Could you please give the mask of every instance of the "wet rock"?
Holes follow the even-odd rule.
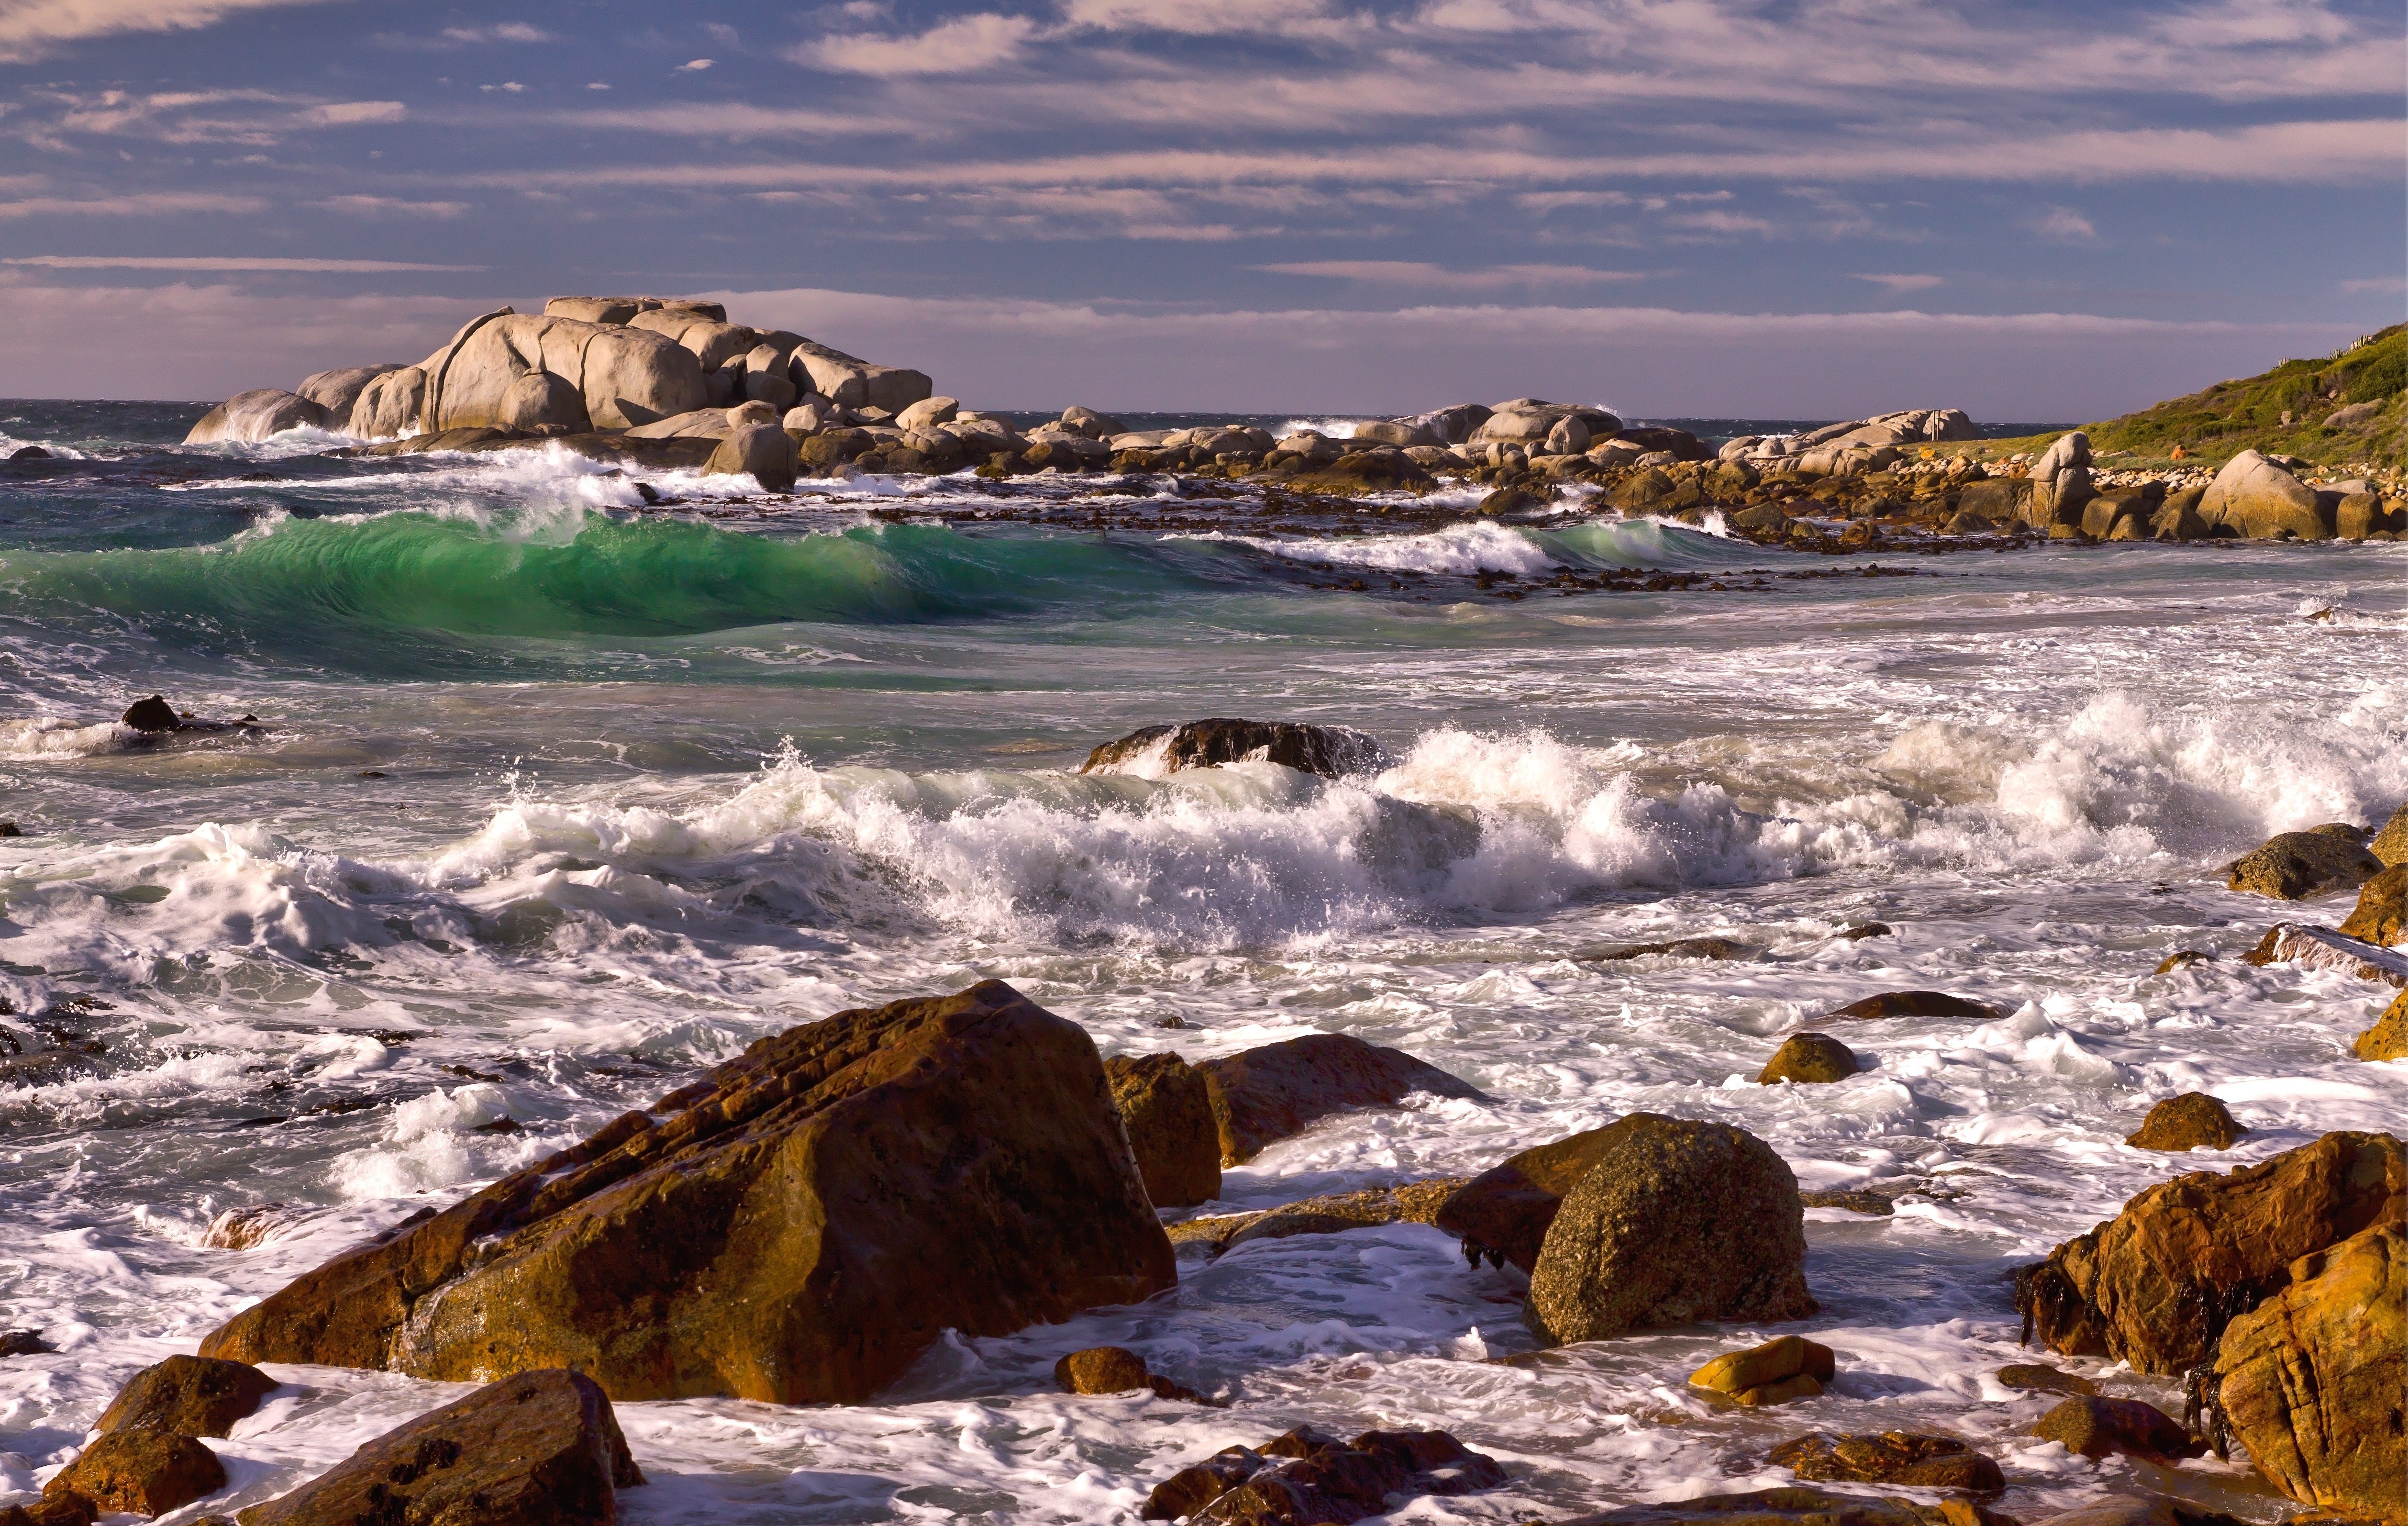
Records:
[[[38,461],[54,459],[52,453],[41,446],[28,445],[18,448],[7,454],[6,459],[11,461]]]
[[[1737,961],[1752,959],[1760,951],[1756,947],[1723,937],[1704,936],[1646,943],[1600,945],[1582,948],[1572,956],[1578,960],[1601,963],[1619,962],[1655,955],[1720,961]]]
[[[2408,1058],[2408,990],[2394,998],[2375,1023],[2357,1036],[2352,1045],[2353,1053],[2361,1061],[2377,1062]]]
[[[138,1372],[124,1385],[93,1427],[103,1434],[125,1428],[139,1428],[212,1437],[225,1437],[235,1422],[254,1413],[278,1382],[246,1362],[178,1355]]]
[[[2196,963],[2213,962],[2213,956],[2197,950],[2182,949],[2168,956],[2156,966],[2153,975],[2163,976]]]
[[[1835,1494],[1801,1486],[1723,1495],[1711,1495],[1672,1503],[1633,1505],[1561,1520],[1555,1526],[1986,1526],[1985,1519],[1969,1511],[1960,1518],[1939,1507],[1922,1506],[1902,1499]]]
[[[2154,1105],[2140,1129],[2127,1137],[2125,1143],[2134,1148],[2163,1151],[2185,1151],[2197,1148],[2227,1149],[2250,1131],[2236,1121],[2222,1102],[2204,1093],[2187,1092]]]
[[[1225,1233],[1214,1238],[1214,1255],[1253,1241],[1318,1234],[1332,1234],[1400,1222],[1433,1223],[1440,1207],[1469,1178],[1440,1177],[1392,1187],[1310,1198],[1256,1214],[1232,1217]]]
[[[1144,1390],[1165,1399],[1199,1403],[1204,1401],[1197,1391],[1152,1373],[1140,1356],[1122,1347],[1100,1347],[1071,1353],[1059,1360],[1053,1370],[1056,1385],[1063,1392],[1082,1395],[1102,1395]]]
[[[2246,963],[2258,968],[2277,963],[2293,963],[2311,969],[2323,968],[2342,971],[2360,979],[2382,981],[2396,987],[2408,988],[2408,951],[2390,949],[2321,927],[2279,922],[2269,929],[2258,946],[2241,958]]]
[[[1344,1443],[1307,1427],[1267,1443],[1259,1451],[1233,1447],[1172,1476],[1153,1491],[1141,1515],[1148,1519],[1180,1519],[1238,1526],[1336,1526],[1388,1512],[1392,1496],[1456,1496],[1497,1487],[1505,1481],[1504,1470],[1491,1458],[1471,1450],[1444,1431],[1369,1431]]]
[[[1113,1098],[1122,1115],[1149,1198],[1158,1207],[1190,1206],[1219,1197],[1221,1148],[1208,1085],[1203,1075],[1174,1052],[1151,1055],[1114,1057],[1104,1062]]]
[[[207,1356],[380,1368],[454,1382],[572,1362],[622,1399],[721,1394],[781,1403],[861,1400],[885,1386],[946,1329],[995,1336],[1097,1305],[1138,1303],[1175,1282],[1172,1251],[1147,1200],[1099,1060],[1086,1034],[996,980],[953,994],[853,1010],[764,1039],[697,1081],[383,1241],[340,1256],[229,1321],[203,1345]]]
[[[606,1526],[616,1519],[615,1489],[643,1485],[608,1400],[596,1383],[578,1373],[550,1369],[525,1372],[494,1383],[369,1441],[339,1465],[289,1494],[239,1512],[240,1526],[354,1526],[369,1522],[400,1526]]]
[[[2083,1395],[2097,1394],[2097,1386],[2088,1379],[2044,1364],[2020,1363],[2004,1366],[1995,1375],[2000,1385],[2012,1390]]]
[[[1485,1094],[1456,1077],[1399,1050],[1377,1047],[1345,1034],[1312,1034],[1201,1062],[1211,1096],[1225,1166],[1242,1163],[1274,1142],[1293,1136],[1323,1118],[1359,1108],[1394,1108],[1413,1092],[1485,1102]]]
[[[2358,887],[2385,867],[2363,847],[2360,831],[2345,823],[2330,823],[2305,831],[2280,834],[2224,867],[2228,889],[2291,900]]]
[[[59,1348],[43,1340],[39,1331],[30,1330],[0,1330],[0,1358],[25,1356],[53,1352]]]
[[[1833,933],[1832,937],[1849,941],[1859,941],[1870,938],[1893,935],[1894,930],[1890,925],[1877,920],[1862,920],[1846,923]]]
[[[2261,1163],[2223,1174],[2193,1173],[2147,1190],[2130,1200],[2116,1219],[2057,1248],[2047,1261],[2017,1273],[2015,1301],[2029,1331],[2048,1348],[2068,1355],[2110,1355],[2149,1374],[2184,1373],[2208,1358],[2229,1319],[2287,1285],[2291,1264],[2383,1220],[2398,1221],[2408,1191],[2408,1169],[2401,1141],[2382,1134],[2334,1133]]]
[[[1132,772],[1150,765],[1165,773],[1250,761],[1266,761],[1328,778],[1375,769],[1384,761],[1378,745],[1363,734],[1345,728],[1221,718],[1171,725],[1149,726],[1095,749],[1081,768],[1082,773]]]
[[[182,722],[175,708],[160,695],[155,694],[135,702],[122,714],[119,723],[135,731],[151,734],[176,731]]]
[[[767,492],[782,492],[792,489],[798,474],[798,454],[795,441],[777,424],[755,422],[734,428],[719,444],[703,468],[705,476],[752,476]]]
[[[1836,1374],[1836,1357],[1829,1348],[1796,1335],[1786,1335],[1742,1351],[1727,1353],[1711,1361],[1689,1376],[1691,1385],[1727,1394],[1744,1406],[1765,1406],[1819,1395]]]
[[[1836,1208],[1872,1217],[1895,1217],[1895,1205],[1892,1199],[1877,1192],[1857,1190],[1816,1191],[1801,1190],[1799,1195],[1801,1206]]]
[[[2227,1327],[2214,1362],[2217,1407],[2262,1474],[2292,1499],[2355,1519],[2401,1518],[2408,1500],[2408,1443],[2402,1443],[2401,1403],[2408,1387],[2408,1240],[2396,1221],[2369,1228],[2341,1244],[2304,1257],[2289,1269],[2289,1286]]]
[[[2036,1526],[2247,1526],[2238,1518],[2204,1509],[2187,1501],[2159,1496],[2143,1497],[2127,1496],[2097,1501],[2045,1519]]]
[[[1433,1221],[1438,1228],[1463,1240],[1468,1255],[1486,1254],[1493,1262],[1509,1262],[1527,1274],[1535,1269],[1542,1246],[1567,1194],[1596,1167],[1615,1142],[1648,1125],[1636,1120],[1655,1120],[1655,1115],[1637,1114],[1602,1129],[1588,1131],[1521,1152],[1470,1180],[1440,1205]]]
[[[1910,991],[1880,993],[1855,1001],[1826,1015],[1827,1020],[1874,1020],[1899,1018],[1945,1018],[1989,1021],[2002,1015],[2000,1009],[1986,1004],[1935,991]]]
[[[1629,1329],[1713,1319],[1777,1320],[1809,1316],[1817,1309],[1804,1281],[1803,1214],[1795,1177],[1777,1153],[1751,1134],[1732,1127],[1641,1114],[1621,1121],[1626,1131],[1607,1142],[1595,1167],[1568,1193],[1545,1237],[1532,1277],[1525,1322],[1555,1345],[1606,1338]]]
[[[1789,1467],[1800,1479],[1888,1484],[1910,1487],[1957,1489],[1981,1493],[2002,1492],[2006,1483],[1998,1463],[1956,1437],[1892,1431],[1877,1434],[1833,1434],[1813,1433],[1773,1448],[1767,1459],[1771,1465]]]
[[[37,1501],[31,1505],[0,1506],[0,1526],[90,1526],[97,1515],[91,1503],[74,1495],[62,1495]],[[220,1526],[233,1526],[225,1518],[204,1518],[196,1526],[215,1521]]]
[[[2158,1459],[2188,1458],[2205,1452],[2205,1446],[2190,1437],[2181,1425],[2157,1407],[2141,1401],[2083,1395],[2067,1399],[2047,1412],[2031,1431],[2035,1436],[2062,1443],[2071,1451],[2096,1460],[2117,1452]]]
[[[2381,871],[2363,884],[2357,906],[2339,928],[2340,934],[2385,948],[2401,945],[2403,918],[2408,918],[2408,864],[2395,864]]]
[[[1810,1084],[1836,1083],[1856,1075],[1860,1067],[1857,1056],[1845,1044],[1820,1033],[1803,1033],[1789,1036],[1755,1078],[1760,1085],[1784,1081]]]
[[[208,411],[188,432],[185,444],[265,441],[276,434],[305,427],[326,428],[337,423],[319,404],[294,393],[276,389],[256,389],[241,392]]]
[[[2371,855],[2386,867],[2408,863],[2408,803],[2396,809],[2384,825],[2369,841],[2366,846]]]
[[[71,1497],[87,1502],[99,1512],[132,1511],[147,1516],[162,1515],[224,1489],[228,1477],[217,1455],[191,1434],[130,1426],[100,1435],[44,1488],[45,1501]]]

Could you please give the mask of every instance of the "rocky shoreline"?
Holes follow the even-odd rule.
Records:
[[[293,391],[237,393],[194,426],[187,443],[256,440],[307,427],[367,440],[329,453],[365,457],[558,448],[609,464],[748,478],[768,494],[865,477],[973,475],[990,480],[1168,477],[1203,488],[1219,482],[1338,507],[1406,502],[1443,487],[1481,484],[1480,514],[1512,519],[1556,513],[1569,499],[1596,509],[1722,528],[1756,543],[1839,554],[1895,546],[2002,546],[2045,542],[2396,539],[2408,535],[2408,492],[2391,476],[2322,480],[2304,460],[2243,451],[2218,468],[2106,469],[2077,430],[2033,459],[1981,460],[1978,430],[1960,409],[1912,409],[1786,436],[1737,437],[1716,448],[1681,429],[1631,427],[1604,409],[1529,398],[1451,406],[1403,418],[1360,421],[1347,436],[1221,426],[1144,432],[1083,406],[1025,429],[938,393],[924,372],[867,362],[794,334],[731,323],[720,305],[688,299],[553,297],[542,315],[480,314],[424,362],[319,372]]]

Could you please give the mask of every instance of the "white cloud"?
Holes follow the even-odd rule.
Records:
[[[712,68],[715,61],[710,58],[695,58],[679,66],[678,72],[699,72]]]
[[[391,218],[420,218],[449,220],[467,211],[469,203],[451,200],[409,200],[355,193],[336,196],[320,201],[313,205],[351,216],[375,219]]]
[[[38,216],[167,216],[198,213],[245,213],[260,211],[266,205],[257,197],[200,193],[144,193],[108,197],[85,198],[36,197],[0,202],[0,220]]]
[[[914,37],[835,36],[794,50],[796,61],[842,72],[885,77],[956,74],[985,68],[1011,58],[1035,28],[1035,22],[1025,17],[982,13],[953,19]]]
[[[36,60],[77,41],[129,32],[160,32],[203,28],[243,12],[308,2],[305,0],[0,0],[0,64]]]
[[[2059,242],[2083,242],[2097,238],[2097,229],[2088,219],[2073,209],[2063,207],[2051,207],[2033,218],[2029,225],[2043,237]]]
[[[1900,293],[1931,289],[1943,284],[1943,278],[1936,275],[1923,274],[1897,274],[1856,273],[1852,278],[1881,285],[1893,292]]]
[[[288,272],[367,273],[406,272],[474,272],[485,266],[359,260],[265,257],[31,256],[0,259],[0,264],[61,269],[102,269],[112,268],[210,272]]]
[[[352,125],[381,124],[400,121],[408,115],[404,103],[393,101],[358,101],[322,105],[310,107],[300,114],[304,121],[320,125]]]
[[[480,44],[498,42],[539,43],[558,40],[555,35],[523,22],[504,22],[483,27],[447,27],[440,36],[445,39],[457,44]]]
[[[1337,260],[1261,264],[1247,267],[1258,271],[1437,290],[1471,291],[1621,282],[1646,278],[1644,272],[1598,269],[1573,265],[1532,264],[1500,265],[1470,270],[1454,270],[1420,262]]]

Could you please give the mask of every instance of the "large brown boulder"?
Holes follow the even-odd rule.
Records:
[[[2408,863],[2408,804],[2402,804],[2367,843],[2368,851],[2386,867]]]
[[[1820,1033],[1801,1033],[1789,1036],[1755,1078],[1758,1084],[1772,1084],[1783,1081],[1804,1084],[1832,1084],[1856,1075],[1859,1068],[1858,1057],[1842,1042]]]
[[[2408,1243],[2397,1220],[2377,1225],[2292,1264],[2287,1287],[2228,1326],[2215,1357],[2217,1405],[2262,1474],[2293,1500],[2354,1519],[2408,1519],[2408,1443],[2403,1443],[2402,1395],[2408,1392]]]
[[[305,427],[325,428],[337,423],[319,404],[291,392],[274,389],[259,389],[240,392],[211,409],[189,430],[184,444],[265,441],[276,434]]]
[[[2255,449],[2244,449],[2226,464],[2210,485],[2199,507],[2201,518],[2251,538],[2275,538],[2287,532],[2302,540],[2329,538],[2336,528],[2329,511],[2320,510],[2317,494],[2286,469]]]
[[[2228,889],[2290,900],[2357,887],[2376,875],[2384,867],[2363,846],[2358,829],[2344,823],[2329,823],[2307,831],[2279,834],[2224,867]]]
[[[327,370],[310,375],[296,390],[296,394],[322,407],[331,425],[339,427],[351,417],[357,400],[368,384],[380,377],[405,368],[397,363]]]
[[[1717,1124],[1634,1114],[1621,1136],[1608,1142],[1593,1170],[1569,1193],[1547,1233],[1533,1274],[1524,1319],[1534,1332],[1555,1345],[1608,1338],[1631,1329],[1717,1319],[1775,1320],[1806,1317],[1818,1308],[1805,1285],[1803,1216],[1794,1175],[1771,1148],[1743,1130]]]
[[[1605,1128],[1585,1132],[1519,1153],[1477,1177],[1449,1197],[1437,1212],[1435,1226],[1463,1240],[1467,1254],[1485,1253],[1494,1261],[1510,1262],[1526,1274],[1535,1269],[1541,1249],[1566,1195],[1592,1171],[1611,1146],[1657,1116],[1635,1114]]]
[[[227,1323],[203,1345],[208,1356],[386,1369],[454,1382],[572,1365],[621,1400],[722,1394],[784,1404],[866,1399],[947,1330],[995,1336],[1097,1305],[1137,1303],[1174,1284],[1173,1252],[1147,1200],[1095,1048],[1084,1032],[995,980],[950,995],[853,1010],[764,1039],[693,1085],[388,1238],[337,1258]]]
[[[1486,1101],[1485,1094],[1462,1080],[1401,1051],[1375,1046],[1346,1034],[1312,1034],[1202,1062],[1221,1146],[1223,1166],[1241,1164],[1276,1141],[1296,1135],[1323,1118],[1356,1108],[1396,1108],[1411,1093]]]
[[[2394,997],[2376,1023],[2356,1036],[2352,1050],[2359,1060],[2372,1062],[2408,1059],[2408,989]]]
[[[283,1497],[239,1511],[239,1526],[606,1526],[616,1519],[615,1489],[644,1484],[606,1397],[596,1384],[580,1374],[555,1369],[525,1372],[499,1381],[375,1438],[333,1469]]]
[[[2159,1102],[2151,1108],[2139,1130],[2127,1136],[2126,1143],[2134,1148],[2163,1151],[2185,1151],[2199,1148],[2228,1149],[2248,1132],[2219,1100],[2203,1093],[2190,1092]]]
[[[2361,886],[2358,904],[2338,930],[2343,934],[2384,947],[2399,947],[2402,942],[2402,922],[2408,916],[2408,864],[2396,864],[2380,871]]]
[[[2229,1319],[2287,1285],[2291,1264],[2381,1221],[2398,1221],[2408,1185],[2401,1143],[2385,1134],[2334,1133],[2261,1163],[2225,1174],[2193,1173],[2149,1189],[2130,1200],[2116,1219],[2055,1248],[2048,1260],[2017,1274],[2015,1300],[2029,1331],[2048,1348],[2067,1354],[2113,1356],[2147,1374],[2184,1373],[2208,1358]]]
[[[2193,1457],[2208,1449],[2168,1415],[2145,1402],[2090,1395],[2069,1397],[2049,1410],[2032,1428],[2032,1434],[2043,1440],[2057,1440],[2073,1453],[2094,1459],[2119,1454],[2165,1459]]]
[[[1174,1052],[1114,1058],[1105,1061],[1106,1072],[1150,1199],[1158,1207],[1190,1206],[1216,1199],[1220,1194],[1221,1148],[1208,1084],[1203,1075]]]
[[[423,431],[502,426],[503,406],[512,385],[531,370],[556,374],[576,390],[594,426],[622,428],[703,407],[709,400],[702,366],[693,352],[662,335],[629,326],[586,323],[568,319],[516,314],[507,308],[474,320],[419,367],[427,378],[419,425]]]
[[[1766,1460],[1773,1465],[1788,1467],[1801,1480],[1882,1483],[1911,1487],[1958,1489],[1980,1493],[2002,1492],[2006,1482],[1998,1463],[1956,1437],[1892,1431],[1876,1434],[1830,1434],[1814,1432],[1774,1448]]]
[[[1168,772],[1252,761],[1266,761],[1329,778],[1377,768],[1384,758],[1370,737],[1346,728],[1219,718],[1171,725],[1148,726],[1096,748],[1082,766],[1081,773],[1148,771]]]
[[[103,1433],[134,1427],[214,1437],[226,1437],[233,1424],[255,1412],[278,1382],[247,1363],[209,1358],[178,1355],[139,1372],[123,1386],[93,1428]]]
[[[150,1517],[167,1513],[224,1488],[228,1477],[217,1455],[191,1434],[140,1427],[125,1427],[96,1437],[64,1470],[44,1486],[45,1502],[70,1498],[84,1501],[100,1512],[131,1511]]]

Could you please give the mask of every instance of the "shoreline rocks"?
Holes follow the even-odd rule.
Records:
[[[1270,1145],[1301,1133],[1323,1118],[1355,1109],[1398,1107],[1412,1092],[1483,1102],[1491,1100],[1476,1088],[1402,1051],[1374,1046],[1346,1034],[1312,1034],[1199,1063],[1209,1088],[1225,1168],[1246,1162]]]
[[[2386,867],[2364,847],[2365,834],[2352,825],[2335,822],[2304,831],[2279,834],[2223,867],[2228,889],[2290,901],[2358,887]]]
[[[1181,723],[1150,725],[1095,748],[1078,772],[1084,774],[1166,773],[1246,762],[1268,762],[1327,778],[1371,771],[1384,764],[1385,755],[1372,737],[1347,728],[1220,718]]]
[[[1104,1062],[1113,1098],[1122,1117],[1147,1194],[1156,1207],[1192,1206],[1220,1196],[1221,1148],[1209,1086],[1203,1075],[1174,1052],[1137,1057],[1116,1057]]]
[[[1493,1459],[1467,1448],[1445,1431],[1372,1430],[1345,1442],[1308,1425],[1287,1433],[1258,1448],[1232,1447],[1180,1472],[1154,1488],[1141,1512],[1142,1519],[1246,1526],[1343,1526],[1369,1516],[1387,1514],[1392,1496],[1458,1496],[1498,1487],[1507,1481],[1503,1468]]]
[[[1785,1335],[1748,1349],[1717,1357],[1689,1375],[1690,1385],[1726,1394],[1743,1406],[1765,1406],[1820,1395],[1836,1376],[1836,1356],[1829,1348],[1798,1335]]]
[[[1959,1490],[1991,1495],[2004,1490],[2006,1478],[1997,1462],[1956,1437],[1892,1431],[1866,1435],[1812,1433],[1773,1448],[1767,1457],[1768,1463],[1788,1467],[1801,1481],[1877,1483],[1909,1487]]]

